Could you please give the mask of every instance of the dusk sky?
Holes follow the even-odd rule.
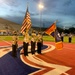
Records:
[[[71,27],[75,27],[75,0],[0,0],[0,17],[6,19],[17,23],[22,25],[22,22],[24,18],[27,6],[27,2],[28,2],[28,6],[31,18],[32,24],[32,26],[40,26],[40,20],[42,24],[41,26],[48,27],[55,21],[57,20],[57,26],[65,28]],[[44,7],[41,11],[38,6],[38,5],[41,1],[44,6]]]

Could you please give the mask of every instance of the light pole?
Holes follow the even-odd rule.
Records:
[[[41,29],[42,19],[42,10],[44,7],[42,3],[40,2],[38,6],[39,7],[40,19],[40,31],[41,33]]]

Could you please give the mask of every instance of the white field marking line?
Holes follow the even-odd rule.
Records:
[[[34,66],[36,65],[31,65],[31,64],[26,62],[22,57],[22,55],[20,55],[21,60],[26,64],[30,66],[35,67],[41,69],[43,67]],[[28,57],[27,55],[26,58]]]
[[[0,57],[4,56],[5,55],[11,51],[12,51],[12,47],[7,47],[5,48],[1,48],[0,51]],[[6,51],[2,51],[4,50],[6,50],[4,49],[10,49]],[[21,47],[21,45],[17,46],[20,47]]]
[[[12,46],[5,45],[7,46],[0,46],[0,48],[8,48],[13,46],[11,45]],[[18,47],[21,47],[22,45],[23,44],[18,44]],[[11,43],[10,42],[10,44],[11,44]]]
[[[5,38],[0,38],[1,40],[11,45],[12,47],[12,43],[11,43],[7,41],[3,40]],[[18,44],[21,45],[23,44]],[[1,45],[0,47],[2,47]],[[5,45],[5,47],[6,47],[6,46]]]
[[[28,52],[31,52],[31,46],[29,44],[28,48]],[[35,48],[35,52],[37,50],[36,46]]]
[[[44,68],[37,66],[27,63],[22,57],[22,55],[20,55],[21,60],[26,64],[32,67],[38,68],[41,69],[35,72],[38,72],[45,69],[46,68]],[[48,50],[44,51],[43,53],[51,51],[56,48],[52,45],[51,44],[52,48],[49,49],[51,50]],[[31,55],[29,54],[28,54],[29,56]],[[27,58],[29,57],[27,56],[26,56]],[[48,46],[47,50],[48,48],[49,48]],[[49,45],[50,45],[50,44],[49,43]],[[21,54],[21,51],[20,52]],[[38,55],[38,54],[37,53],[37,55]],[[29,74],[28,73],[28,75],[29,75]]]
[[[2,40],[8,44],[13,45],[9,42],[4,40]]]
[[[35,59],[33,56],[33,55],[29,54],[29,56],[27,56],[28,60],[30,60],[31,62],[33,62],[39,65],[42,65],[42,66],[48,66],[49,67],[56,68],[42,75],[59,75],[61,74],[64,73],[65,75],[69,75],[69,74],[65,73],[68,70],[72,69],[70,67],[62,66],[61,65],[51,64],[51,63],[48,63],[38,58],[39,60]],[[33,67],[37,68],[36,66],[29,64],[29,63],[27,63],[22,59],[22,55],[21,58],[23,62]],[[32,73],[28,75],[33,75],[34,73]],[[40,67],[37,67],[40,68]],[[35,56],[37,58],[36,56]],[[62,71],[62,70],[64,70]],[[38,71],[38,72],[40,72]],[[37,73],[35,72],[35,73]],[[40,61],[39,60],[40,60]],[[41,70],[40,70],[41,71]]]
[[[50,67],[54,68],[56,68],[52,70],[47,72],[48,73],[42,74],[45,75],[59,75],[63,73],[66,75],[69,75],[66,73],[65,72],[71,69],[71,67],[67,67],[65,66],[59,65],[48,63],[39,58],[35,56],[30,55],[26,58],[28,58],[29,61],[30,59],[30,61],[42,66],[46,66],[52,68]],[[34,59],[34,57],[35,57],[35,58]],[[36,60],[36,58],[37,58],[37,59]],[[38,59],[40,60],[37,60]],[[35,66],[35,68],[36,68],[36,67]]]
[[[4,38],[0,38],[1,40],[11,45],[11,43],[9,43],[9,42],[4,40]]]
[[[55,46],[52,45],[50,44],[46,44],[48,46],[48,48],[47,48],[48,50],[42,50],[42,53],[46,53],[55,49]],[[49,48],[49,46],[51,46],[51,48]],[[48,48],[49,48],[49,49]]]
[[[9,48],[0,49],[0,58],[7,54],[8,53],[12,50],[11,47]],[[4,51],[2,50],[6,50],[4,49],[10,49],[6,51]]]
[[[0,46],[0,48],[8,48],[12,46],[10,46],[6,45],[8,46]]]
[[[40,68],[40,67],[35,66],[28,63],[22,58],[22,55],[20,55],[21,60],[25,63],[33,67]],[[52,46],[48,51],[48,49],[50,45],[50,43],[46,51],[44,52],[43,53],[51,51],[54,49],[55,49],[55,47],[51,45]],[[22,49],[20,52],[21,54]],[[38,53],[35,54],[38,55]],[[28,57],[27,55],[26,57]],[[46,43],[46,45],[47,45],[47,44]],[[28,53],[28,55],[29,55],[29,54]]]
[[[54,46],[50,44],[44,44],[48,46],[45,50],[44,48],[41,53],[46,53],[55,49],[55,46]],[[38,53],[35,54],[38,55]],[[37,48],[36,47],[36,49],[37,49]]]

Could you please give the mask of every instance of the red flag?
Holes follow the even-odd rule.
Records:
[[[26,14],[22,24],[21,31],[22,34],[24,30],[27,29],[29,30],[31,27],[31,20],[29,10],[28,12],[28,8],[27,6]]]
[[[63,47],[63,43],[62,43],[60,35],[58,31],[57,32],[56,23],[55,21],[45,32],[45,33],[54,37],[55,39],[56,49],[62,49]]]
[[[55,22],[44,32],[49,35],[54,31],[55,31],[56,27],[56,23]]]

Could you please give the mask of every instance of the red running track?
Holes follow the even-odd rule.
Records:
[[[69,43],[63,43],[64,46],[62,50],[58,50],[54,49],[53,51],[48,52],[43,55],[39,55],[36,57],[39,57],[45,61],[49,63],[61,65],[67,66],[73,68],[71,69],[65,73],[68,73],[70,75],[75,75],[75,44]],[[9,46],[11,45],[5,42],[0,42],[0,46]],[[47,43],[45,44],[50,44],[55,45],[55,43],[53,42],[44,42],[44,44]],[[19,44],[22,44],[22,42],[19,42]],[[65,74],[60,74],[63,75]],[[10,41],[10,43],[11,43],[11,42]]]

